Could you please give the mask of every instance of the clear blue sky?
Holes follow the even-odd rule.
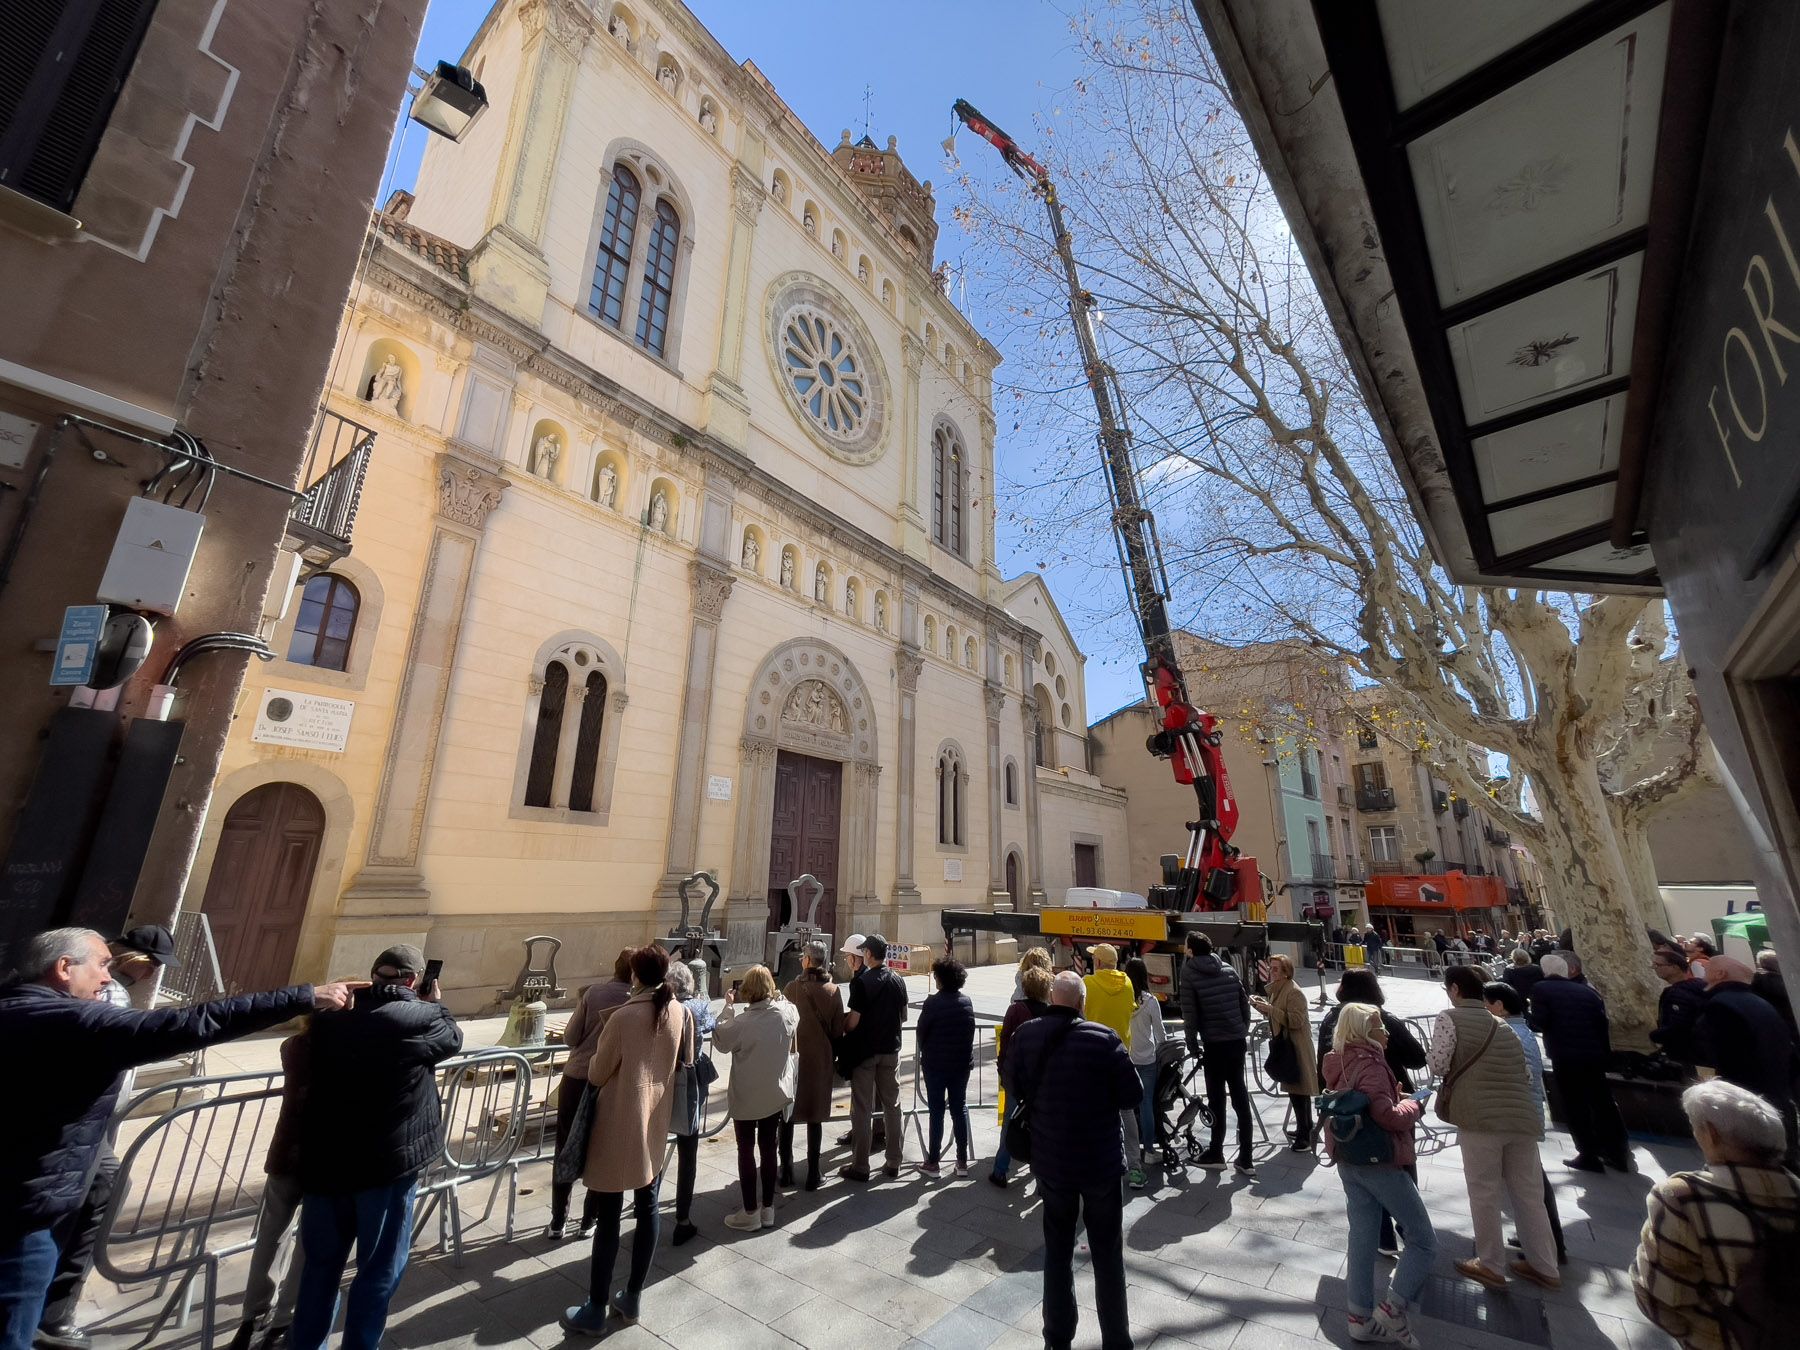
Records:
[[[939,257],[959,266],[966,240],[951,218],[957,192],[940,143],[952,131],[951,103],[963,96],[1029,146],[1036,119],[1056,117],[1061,96],[1081,72],[1065,6],[1052,0],[861,0],[689,0],[690,7],[736,61],[753,60],[822,143],[832,147],[845,127],[861,135],[869,89],[869,131],[879,144],[892,134],[914,175],[938,183]],[[1072,611],[1115,607],[1104,596],[1070,594],[1077,587],[1092,592],[1095,574],[1085,568],[1062,570],[1052,560],[1046,574],[1086,653],[1089,718],[1097,718],[1142,694],[1129,624],[1087,629]],[[438,59],[457,61],[491,5],[489,0],[433,0],[426,18],[417,63],[428,68]],[[1038,453],[1034,445],[1011,433],[1010,418],[1000,418],[997,454],[1001,484],[1033,482]],[[1003,508],[998,529],[999,562],[1008,575],[1036,567],[1043,559],[1024,553]],[[964,132],[956,144],[965,168],[976,176],[1007,173],[986,145]],[[394,187],[412,183],[427,134],[416,126],[404,135],[393,170]],[[973,285],[967,309],[976,326],[993,335],[1001,325],[986,323]],[[1124,611],[1122,590],[1115,611]]]

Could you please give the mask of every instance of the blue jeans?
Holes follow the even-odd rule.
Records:
[[[929,1119],[929,1142],[926,1161],[934,1165],[941,1159],[946,1106],[950,1112],[958,1163],[967,1164],[970,1152],[970,1124],[966,1107],[966,1094],[969,1072],[966,1067],[958,1071],[938,1071],[926,1065],[924,1072]]]
[[[1146,1155],[1154,1153],[1156,1146],[1156,1086],[1160,1067],[1153,1063],[1146,1065],[1133,1065],[1143,1086],[1143,1097],[1140,1107],[1140,1147]]]
[[[1374,1273],[1378,1234],[1384,1209],[1404,1231],[1407,1239],[1392,1280],[1389,1301],[1402,1308],[1416,1301],[1430,1273],[1437,1249],[1435,1234],[1425,1205],[1413,1179],[1398,1167],[1348,1164],[1337,1168],[1345,1193],[1350,1229],[1347,1264],[1347,1300],[1349,1312],[1366,1317],[1375,1308]]]
[[[39,1228],[16,1236],[0,1239],[0,1350],[30,1350],[42,1316],[48,1289],[58,1264],[59,1248],[52,1228]]]
[[[304,1197],[299,1235],[304,1263],[289,1341],[294,1350],[322,1350],[334,1319],[340,1281],[353,1245],[358,1265],[349,1289],[342,1342],[343,1350],[377,1350],[388,1318],[388,1305],[400,1281],[409,1256],[415,1175],[391,1184],[342,1195],[309,1194]]]
[[[994,1175],[1003,1178],[1007,1176],[1011,1160],[1006,1144],[1005,1123],[1011,1112],[1011,1099],[1009,1094],[1001,1122],[1000,1141],[997,1148],[992,1169]]]

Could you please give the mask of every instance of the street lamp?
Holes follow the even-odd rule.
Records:
[[[409,116],[435,133],[455,142],[459,141],[489,104],[484,89],[467,68],[440,61],[433,72],[418,71],[423,80],[422,86],[414,96]]]

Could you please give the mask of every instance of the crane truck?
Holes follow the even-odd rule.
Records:
[[[1108,490],[1112,530],[1133,616],[1146,655],[1140,670],[1157,725],[1145,744],[1149,753],[1168,762],[1177,786],[1192,792],[1194,800],[1184,853],[1163,856],[1161,879],[1146,889],[1146,909],[1045,906],[1034,912],[946,911],[940,916],[948,948],[958,937],[998,931],[1024,941],[1036,937],[1055,939],[1073,964],[1080,964],[1082,948],[1104,940],[1143,954],[1152,967],[1152,988],[1166,1001],[1173,995],[1187,934],[1201,931],[1251,979],[1271,941],[1320,945],[1323,928],[1312,922],[1270,921],[1257,863],[1231,843],[1240,815],[1224,759],[1221,720],[1192,703],[1180,665],[1168,611],[1169,585],[1153,513],[1147,506],[1133,457],[1125,403],[1115,372],[1100,351],[1094,327],[1094,298],[1081,281],[1065,214],[1052,177],[1042,164],[964,99],[952,109],[959,122],[991,145],[1043,203],[1067,290],[1069,314],[1098,423],[1098,446]]]

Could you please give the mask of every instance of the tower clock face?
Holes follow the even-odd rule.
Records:
[[[797,421],[817,443],[841,461],[860,465],[875,461],[885,449],[887,376],[874,340],[849,303],[815,276],[790,272],[771,285],[767,302],[767,350],[776,378],[787,394]]]

